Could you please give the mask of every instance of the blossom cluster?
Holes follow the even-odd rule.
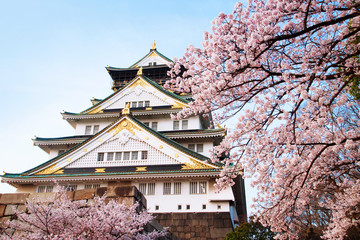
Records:
[[[296,239],[294,231],[300,223],[298,219],[308,206],[314,206],[311,211],[317,211],[317,207],[324,207],[333,214],[324,237],[329,238],[335,236],[339,239],[345,236],[348,228],[358,225],[360,221],[350,217],[360,213],[359,207],[360,199],[358,192],[360,173],[359,161],[360,157],[360,112],[359,99],[349,93],[349,88],[358,81],[360,73],[360,2],[351,0],[314,0],[310,1],[290,0],[249,1],[249,6],[245,7],[238,3],[231,14],[220,13],[213,22],[212,33],[206,32],[201,49],[189,45],[183,57],[174,61],[170,72],[171,78],[164,87],[176,92],[191,92],[194,100],[176,116],[180,119],[195,114],[206,114],[213,113],[214,125],[234,118],[236,123],[219,146],[215,147],[212,161],[219,161],[224,154],[230,157],[223,161],[224,169],[218,184],[219,189],[233,183],[232,179],[242,171],[245,178],[253,178],[252,185],[258,189],[257,203],[259,219],[265,226],[269,225],[273,231],[279,233],[277,237],[281,239]],[[357,192],[349,203],[350,192]],[[310,204],[317,198],[318,204]],[[340,208],[337,203],[343,203]]]

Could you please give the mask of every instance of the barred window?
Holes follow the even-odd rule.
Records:
[[[99,132],[99,125],[94,125],[93,132],[93,134],[95,134]]]
[[[155,183],[148,183],[147,195],[155,195]]]
[[[134,160],[138,160],[138,151],[135,151],[131,152],[131,159]]]
[[[152,122],[152,124],[151,128],[156,131],[158,126],[158,123],[156,122]]]
[[[85,189],[91,189],[92,188],[92,184],[86,184],[85,187]]]
[[[207,192],[207,182],[199,182],[199,194],[206,194]]]
[[[140,183],[139,186],[139,190],[142,194],[146,195],[147,193],[146,192],[147,184],[145,183]]]
[[[145,101],[145,107],[150,107],[150,101]]]
[[[173,130],[179,130],[179,121],[177,120],[175,121],[173,121]]]
[[[41,193],[45,192],[46,186],[38,186],[37,192],[40,193]]]
[[[182,120],[182,128],[183,130],[188,129],[188,120]]]
[[[174,182],[174,190],[173,194],[180,195],[181,193],[181,182]]]
[[[188,144],[188,148],[193,151],[195,151],[195,144]]]
[[[137,102],[132,102],[131,104],[131,108],[136,108],[137,106]]]
[[[163,188],[163,195],[170,195],[171,193],[171,182],[165,182]]]
[[[138,103],[138,107],[143,107],[143,103],[145,102],[141,101],[139,102]]]
[[[198,182],[190,182],[190,194],[197,194],[197,193],[198,187],[197,189]]]
[[[197,152],[203,152],[203,144],[197,144]]]
[[[85,128],[85,135],[90,135],[91,133],[91,127],[92,129],[91,125],[87,125]]]
[[[122,154],[122,152],[116,152],[115,155],[115,160],[121,160]]]
[[[146,151],[142,151],[141,154],[141,158],[142,160],[146,160],[148,157],[148,152]]]
[[[114,158],[114,153],[113,152],[109,152],[108,154],[107,152],[107,161],[112,161]]]
[[[104,161],[104,153],[98,153],[97,160],[98,161]]]
[[[46,192],[53,192],[53,186],[46,186]]]
[[[130,158],[130,152],[124,152],[123,156],[123,160],[129,160]]]
[[[144,126],[145,124],[148,128],[150,123],[148,122],[144,122]]]

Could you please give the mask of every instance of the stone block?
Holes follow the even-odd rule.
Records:
[[[26,200],[29,195],[28,193],[11,193],[7,194],[2,194],[0,197],[0,204],[25,204]]]
[[[28,196],[29,200],[37,202],[53,202],[55,200],[56,194],[55,192],[47,192],[45,193],[33,193]]]
[[[14,215],[16,210],[18,206],[19,205],[12,204],[8,204],[5,209],[5,213],[4,214],[5,216]]]
[[[8,216],[9,217],[4,217],[0,218],[0,227],[7,227],[7,222],[12,218]]]
[[[26,212],[27,210],[26,206],[24,205],[19,205],[18,204],[17,211],[22,212]]]
[[[75,201],[79,200],[83,200],[92,199],[94,197],[96,190],[97,189],[85,189],[83,190],[76,190],[74,193],[74,199]]]
[[[6,207],[6,205],[0,205],[0,217],[3,217],[4,216],[4,212]]]

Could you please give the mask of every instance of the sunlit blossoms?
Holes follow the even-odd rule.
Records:
[[[230,156],[225,162],[223,176],[217,181],[220,188],[232,183],[232,178],[242,171],[245,177],[253,177],[253,184],[259,191],[257,198],[260,220],[265,226],[270,225],[272,230],[279,233],[278,239],[297,238],[297,228],[301,224],[299,217],[306,211],[315,212],[320,208],[325,209],[331,213],[324,237],[331,239],[342,239],[351,226],[359,226],[360,202],[359,190],[360,122],[359,99],[355,98],[360,72],[360,2],[353,0],[335,1],[325,0],[304,1],[271,0],[267,1],[251,1],[245,9],[240,2],[231,14],[221,13],[213,22],[212,33],[206,32],[202,48],[188,47],[183,58],[175,60],[170,73],[172,78],[165,86],[171,90],[181,92],[191,92],[194,100],[189,107],[178,114],[178,118],[213,112],[215,124],[222,123],[231,118],[236,122],[222,142],[216,149],[212,160],[217,161],[225,153]],[[186,70],[182,71],[182,65]]]
[[[71,201],[63,188],[56,194],[53,202],[46,202],[35,199],[28,199],[26,204],[27,212],[16,212],[16,219],[8,223],[8,227],[1,229],[0,239],[33,240],[44,239],[42,240],[89,239],[105,239],[109,240],[118,239],[125,240],[136,239],[145,240],[156,239],[166,235],[166,230],[149,232],[144,232],[144,226],[152,220],[153,216],[146,211],[139,211],[137,204],[130,206],[116,202],[115,200],[106,200],[106,196],[100,197],[96,197],[92,200]]]

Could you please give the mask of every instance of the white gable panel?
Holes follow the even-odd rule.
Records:
[[[165,59],[154,53],[152,53],[147,57],[142,60],[138,63],[137,62],[136,67],[145,66],[147,66],[154,65],[154,61],[156,65],[166,65],[170,63],[170,61],[165,60]]]
[[[163,99],[156,95],[156,92],[150,92],[146,91],[143,87],[139,86],[138,86],[132,90],[127,92],[120,96],[121,97],[114,102],[104,108],[107,109],[113,109],[124,108],[126,103],[126,102],[143,101],[150,101],[150,106],[160,106],[169,105],[172,103],[167,102]]]
[[[179,164],[179,162],[172,158],[155,148],[151,146],[147,143],[138,139],[134,136],[130,134],[126,140],[122,140],[121,138],[112,138],[95,148],[91,151],[85,155],[76,160],[65,168],[69,168],[94,167],[105,167],[124,166],[147,165],[172,164]],[[104,161],[97,161],[97,157],[99,152],[104,153],[127,152],[131,152],[134,151],[147,151],[147,160],[140,160],[140,153],[138,160],[118,160],[107,161],[106,154]]]

